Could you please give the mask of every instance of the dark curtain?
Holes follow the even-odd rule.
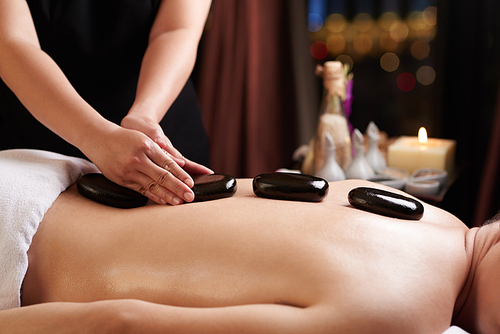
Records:
[[[477,204],[474,220],[474,225],[479,226],[486,220],[490,218],[497,213],[500,207],[500,189],[499,185],[500,177],[500,99],[497,99],[497,102],[495,116],[492,125],[491,138],[490,140],[486,158],[486,162],[479,189]],[[500,91],[497,95],[500,97]]]
[[[488,109],[490,108],[491,104],[495,101],[494,115],[490,116],[490,112],[483,113],[483,121],[491,128],[487,132],[489,139],[487,147],[485,164],[478,193],[477,201],[474,219],[474,225],[479,226],[486,220],[490,218],[500,210],[500,103],[500,87],[498,83],[500,74],[500,3],[496,0],[487,0],[483,6],[484,12],[484,19],[481,24],[485,33],[482,38],[486,44],[486,53],[481,69],[485,87],[484,88]]]
[[[477,0],[472,7],[469,0],[438,0],[438,45],[440,49],[440,59],[438,76],[441,100],[440,107],[443,113],[442,137],[457,139],[457,159],[461,172],[458,180],[445,199],[442,207],[456,215],[470,226],[480,224],[487,218],[491,217],[499,207],[498,191],[496,196],[485,188],[498,187],[498,167],[494,167],[499,154],[498,134],[500,128],[494,124],[494,113],[500,73],[500,0]]]
[[[311,108],[316,110],[315,93],[308,94],[314,85],[312,60],[308,58],[309,47],[300,46],[307,41],[306,1],[266,0],[214,0],[209,20],[200,49],[198,90],[199,98],[210,143],[210,156],[211,166],[214,171],[240,177],[253,177],[259,173],[270,172],[290,164],[293,152],[303,139],[311,136],[315,114],[309,116]]]

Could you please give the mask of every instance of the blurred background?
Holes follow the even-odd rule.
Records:
[[[241,177],[250,177],[291,165],[294,150],[311,139],[316,129],[322,89],[322,81],[313,75],[315,66],[329,60],[338,60],[351,65],[354,77],[352,113],[349,118],[353,126],[364,132],[369,122],[373,121],[391,138],[403,135],[416,136],[419,128],[425,126],[430,137],[454,139],[458,142],[456,160],[460,175],[439,206],[456,215],[470,226],[477,224],[497,212],[500,206],[498,187],[500,137],[496,138],[500,130],[496,114],[500,68],[500,0],[329,0],[213,0],[211,12],[201,44],[194,77],[211,146],[211,166],[215,171]]]

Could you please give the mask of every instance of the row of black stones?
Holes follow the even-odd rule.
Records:
[[[253,180],[253,190],[256,196],[272,199],[313,202],[321,202],[328,193],[329,185],[326,180],[306,174],[284,173],[267,173],[256,176]],[[357,208],[386,216],[403,219],[418,220],[423,216],[423,207],[421,203],[411,198],[398,194],[375,188],[359,187],[350,191],[348,197],[350,204]],[[77,184],[78,191],[84,196],[99,203],[118,208],[133,208],[146,205],[148,199],[140,193],[118,185],[98,173],[82,175]],[[194,183],[195,202],[206,201],[230,197],[236,192],[237,181],[231,176],[222,174],[211,174],[194,177]]]

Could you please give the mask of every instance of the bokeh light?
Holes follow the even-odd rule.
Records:
[[[332,33],[339,33],[343,31],[346,28],[347,22],[346,18],[341,14],[340,14],[335,13],[328,16],[325,21],[325,26],[328,31]]]
[[[359,13],[354,17],[353,22],[354,25],[360,33],[365,33],[369,31],[374,27],[375,23],[371,15],[367,13]]]
[[[353,59],[349,56],[344,54],[340,55],[334,60],[336,60],[342,62],[344,64],[348,64],[351,71],[353,69],[354,63]]]
[[[428,85],[433,84],[436,78],[436,73],[434,69],[430,66],[423,66],[418,69],[416,73],[416,77],[417,81],[423,85]]]
[[[343,36],[345,41],[349,43],[353,41],[356,36],[358,32],[356,27],[352,23],[348,23],[342,33]]]
[[[344,50],[346,45],[346,42],[342,34],[330,34],[327,39],[327,45],[328,49],[331,54],[337,55],[341,54]]]
[[[391,26],[394,22],[399,20],[399,16],[397,13],[391,12],[386,12],[381,15],[380,16],[378,20],[378,24],[381,29],[385,31],[389,31]]]
[[[415,88],[416,81],[414,76],[411,73],[405,72],[399,75],[397,79],[397,85],[399,89],[405,92],[409,92]]]
[[[308,16],[308,30],[311,32],[316,32],[320,30],[323,26],[323,19],[321,15],[317,13],[310,13]]]
[[[418,60],[423,60],[427,58],[428,58],[431,49],[429,43],[423,40],[418,40],[413,42],[411,46],[410,51],[413,57]]]
[[[436,79],[436,72],[434,67],[417,65],[418,70],[414,71],[415,62],[427,61],[432,55],[431,41],[435,39],[437,34],[437,9],[434,4],[426,8],[421,3],[410,4],[409,9],[414,11],[405,11],[404,7],[400,12],[405,12],[404,17],[398,14],[395,6],[376,5],[394,10],[380,13],[373,9],[363,10],[356,4],[357,11],[352,19],[344,15],[347,11],[345,7],[336,3],[332,5],[330,0],[309,0],[313,3],[321,3],[323,6],[310,7],[310,13],[308,19],[310,34],[314,42],[310,47],[310,53],[317,60],[334,59],[347,63],[352,67],[355,62],[361,62],[367,57],[379,59],[381,70],[391,73],[397,73],[397,87],[404,92],[408,92],[417,88],[421,89],[420,84],[425,86],[433,84]],[[377,13],[377,17],[372,16],[372,12]]]
[[[373,45],[373,41],[369,35],[362,33],[364,34],[357,34],[353,41],[353,46],[356,51],[361,54],[365,54],[371,51]]]
[[[405,41],[408,37],[409,31],[408,25],[404,22],[397,20],[399,21],[394,21],[392,25],[390,27],[390,34],[391,38],[397,42],[401,42]]]
[[[394,53],[388,52],[383,55],[380,59],[380,64],[382,68],[383,69],[388,72],[393,72],[397,70],[400,64],[400,60],[398,56]]]
[[[389,51],[393,52],[397,50],[399,43],[393,39],[391,37],[389,32],[385,31],[383,32],[382,32],[379,38],[379,42],[380,46],[383,51]]]
[[[436,35],[436,28],[433,26],[431,26],[424,24],[419,27],[421,28],[417,30],[417,37],[422,40],[430,41],[434,39]]]
[[[429,6],[423,11],[422,15],[423,21],[427,24],[431,26],[435,26],[437,23],[437,7],[433,6]]]
[[[314,42],[313,42],[310,48],[310,54],[316,59],[320,60],[326,58],[328,55],[328,47],[326,43],[322,41],[316,41]]]
[[[414,12],[409,13],[407,17],[407,23],[411,30],[418,30],[421,24],[423,24],[423,17],[422,12],[416,11],[412,11]]]

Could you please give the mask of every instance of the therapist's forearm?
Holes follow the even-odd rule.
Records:
[[[162,0],[159,7],[156,17],[150,32],[149,44],[142,62],[136,95],[136,99],[129,113],[130,114],[147,118],[156,122],[160,121],[177,97],[187,81],[194,67],[198,46],[211,4],[211,0]]]
[[[129,114],[140,115],[152,118],[156,122],[161,121],[167,111],[175,100],[186,83],[194,67],[199,37],[192,33],[190,30],[181,28],[163,33],[150,42],[142,62],[135,100]]]

